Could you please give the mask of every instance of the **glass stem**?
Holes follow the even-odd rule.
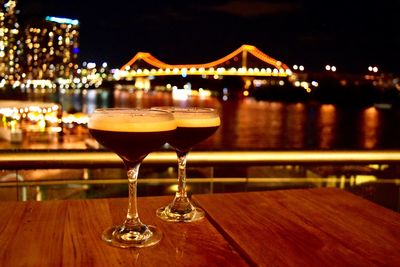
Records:
[[[185,198],[187,197],[186,186],[186,160],[188,152],[182,152],[177,150],[176,153],[177,153],[178,163],[178,189],[176,193],[176,197],[179,198]]]
[[[128,167],[127,175],[128,177],[129,194],[128,201],[128,208],[126,218],[124,225],[128,227],[140,227],[142,224],[139,218],[137,208],[137,182],[139,170],[141,163],[139,162],[132,166],[133,167]]]

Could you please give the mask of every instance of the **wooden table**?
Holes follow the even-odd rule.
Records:
[[[334,188],[313,189],[227,194],[203,195],[198,195],[193,198],[206,210],[210,220],[250,265],[265,266],[400,266],[400,214],[394,212],[342,190]]]
[[[155,209],[171,201],[172,197],[151,197],[139,198],[139,214],[143,222],[160,227],[164,234],[162,241],[156,246],[140,249],[122,249],[109,246],[100,239],[101,232],[110,225],[121,222],[125,215],[127,199],[68,200],[62,201],[30,202],[0,202],[0,266],[258,266],[400,266],[400,215],[370,202],[338,189],[309,189],[307,190],[293,190],[209,195],[194,195],[193,200],[207,211],[207,219],[194,223],[167,223],[160,220],[155,216]]]

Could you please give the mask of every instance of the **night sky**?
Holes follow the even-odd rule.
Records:
[[[255,45],[267,54],[289,65],[302,64],[309,70],[321,71],[326,64],[336,65],[339,71],[365,73],[369,65],[377,65],[382,71],[400,73],[400,1],[392,0],[369,1],[347,0],[328,1],[304,0],[269,1],[253,0],[248,1],[232,0],[221,1],[217,0],[198,1],[176,0],[142,0],[113,0],[109,1],[89,0],[19,0],[19,4],[21,25],[28,17],[61,16],[80,20],[80,61],[108,62],[111,67],[120,67],[139,51],[151,53],[162,61],[173,64],[184,63],[205,63],[224,56],[244,44]]]

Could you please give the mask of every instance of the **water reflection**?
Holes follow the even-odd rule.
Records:
[[[283,103],[276,102],[268,103],[267,101],[266,108],[264,111],[265,116],[264,129],[260,129],[264,135],[266,139],[268,147],[273,149],[277,149],[284,146],[283,142],[284,140],[286,111]]]
[[[340,107],[328,104],[286,103],[280,102],[258,101],[251,98],[247,98],[225,101],[212,97],[203,98],[199,97],[191,97],[186,100],[179,100],[173,99],[172,94],[167,92],[153,91],[147,92],[129,89],[119,90],[95,89],[97,90],[61,90],[53,93],[33,92],[29,94],[29,100],[58,102],[62,104],[64,111],[92,113],[95,108],[102,107],[130,107],[145,108],[164,105],[212,107],[219,109],[222,119],[221,128],[210,138],[196,148],[231,149],[369,149],[393,149],[400,148],[400,141],[398,137],[399,130],[400,113],[397,109],[389,110],[383,110],[372,107],[363,109],[359,108]]]
[[[95,108],[108,107],[113,106],[113,99],[112,94],[110,90],[106,88],[88,89],[62,89],[48,88],[46,89],[28,89],[25,93],[26,100],[30,101],[47,102],[60,103],[64,111],[70,113],[81,112],[89,114],[93,112]]]
[[[372,149],[377,148],[379,135],[380,120],[378,111],[375,107],[371,107],[367,109],[366,109],[362,112],[362,116],[360,126],[361,124],[360,142],[361,147],[368,149]]]
[[[166,106],[171,105],[184,107],[191,106],[206,107],[210,107],[219,108],[220,104],[216,98],[207,98],[203,99],[198,97],[193,97],[186,100],[179,100],[173,99],[171,93],[166,92],[154,91],[145,92],[141,90],[115,90],[113,95],[114,99],[114,106],[117,107],[147,108],[157,106]]]
[[[270,148],[278,148],[282,146],[284,121],[285,112],[284,111],[285,107],[282,103],[274,102],[260,102],[250,99],[245,99],[238,108],[237,117],[237,122],[235,126],[235,132],[237,133],[237,137],[235,140],[235,147],[244,148],[249,145],[255,149],[260,149],[266,146]]]
[[[147,107],[165,105],[211,107],[219,109],[222,119],[221,127],[211,138],[200,144],[198,148],[231,149],[369,149],[392,148],[400,147],[398,139],[390,135],[390,140],[383,140],[382,128],[387,129],[394,121],[398,121],[398,115],[384,116],[383,111],[376,108],[355,109],[335,106],[330,104],[321,104],[291,103],[260,101],[248,98],[226,101],[221,101],[215,98],[190,98],[186,101],[174,100],[170,94],[163,92],[152,92],[152,93],[121,91],[116,90],[114,94],[116,107]]]
[[[318,148],[323,149],[331,149],[335,141],[336,123],[337,120],[336,115],[336,107],[333,105],[320,105],[317,123],[318,139],[319,140],[318,144]]]
[[[257,101],[250,98],[243,99],[245,100],[226,103],[222,104],[222,135],[225,142],[223,146],[230,145],[236,148],[247,149],[261,149],[302,148],[304,145],[304,132],[306,117],[306,110],[304,104],[299,103],[295,104],[286,104],[278,102],[273,102]]]
[[[306,106],[302,103],[296,103],[294,104],[289,104],[287,107],[288,114],[287,115],[287,137],[288,147],[291,148],[300,149],[305,147],[305,136],[306,138],[305,132],[307,120]]]

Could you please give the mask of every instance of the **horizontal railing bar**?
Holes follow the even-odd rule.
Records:
[[[229,165],[236,166],[279,165],[296,165],[317,164],[321,165],[325,164],[329,165],[338,164],[381,164],[400,163],[400,151],[387,150],[365,151],[312,151],[304,150],[302,151],[193,151],[188,154],[188,161],[191,166],[224,166]],[[15,170],[28,169],[54,169],[123,167],[122,160],[114,153],[107,151],[9,151],[0,153],[0,169],[11,169]],[[151,166],[174,166],[176,163],[176,154],[172,151],[167,151],[163,152],[154,152],[148,155],[144,160],[144,164]]]
[[[107,179],[85,180],[54,180],[26,181],[14,181],[0,182],[0,186],[10,187],[15,186],[38,186],[61,185],[69,185],[73,184],[78,185],[87,185],[110,184],[128,184],[127,179]],[[192,178],[186,179],[192,183],[209,183],[214,182],[218,183],[223,182],[229,182],[233,183],[242,182],[246,182],[248,178]],[[138,184],[177,184],[177,178],[145,178],[143,179],[138,179]]]
[[[354,180],[354,178],[336,177],[319,178],[317,177],[307,178],[302,177],[280,178],[262,177],[254,178],[227,177],[225,178],[192,178],[188,179],[189,184],[204,183],[281,183],[335,183],[343,181],[348,182]],[[128,184],[126,179],[97,179],[95,180],[72,180],[26,181],[14,181],[0,182],[0,187],[18,187],[41,186],[73,185],[77,185],[120,184]],[[176,183],[176,179],[172,178],[146,178],[144,179],[138,179],[138,184],[172,184]],[[368,180],[368,183],[391,184],[400,185],[400,179],[372,179]]]

